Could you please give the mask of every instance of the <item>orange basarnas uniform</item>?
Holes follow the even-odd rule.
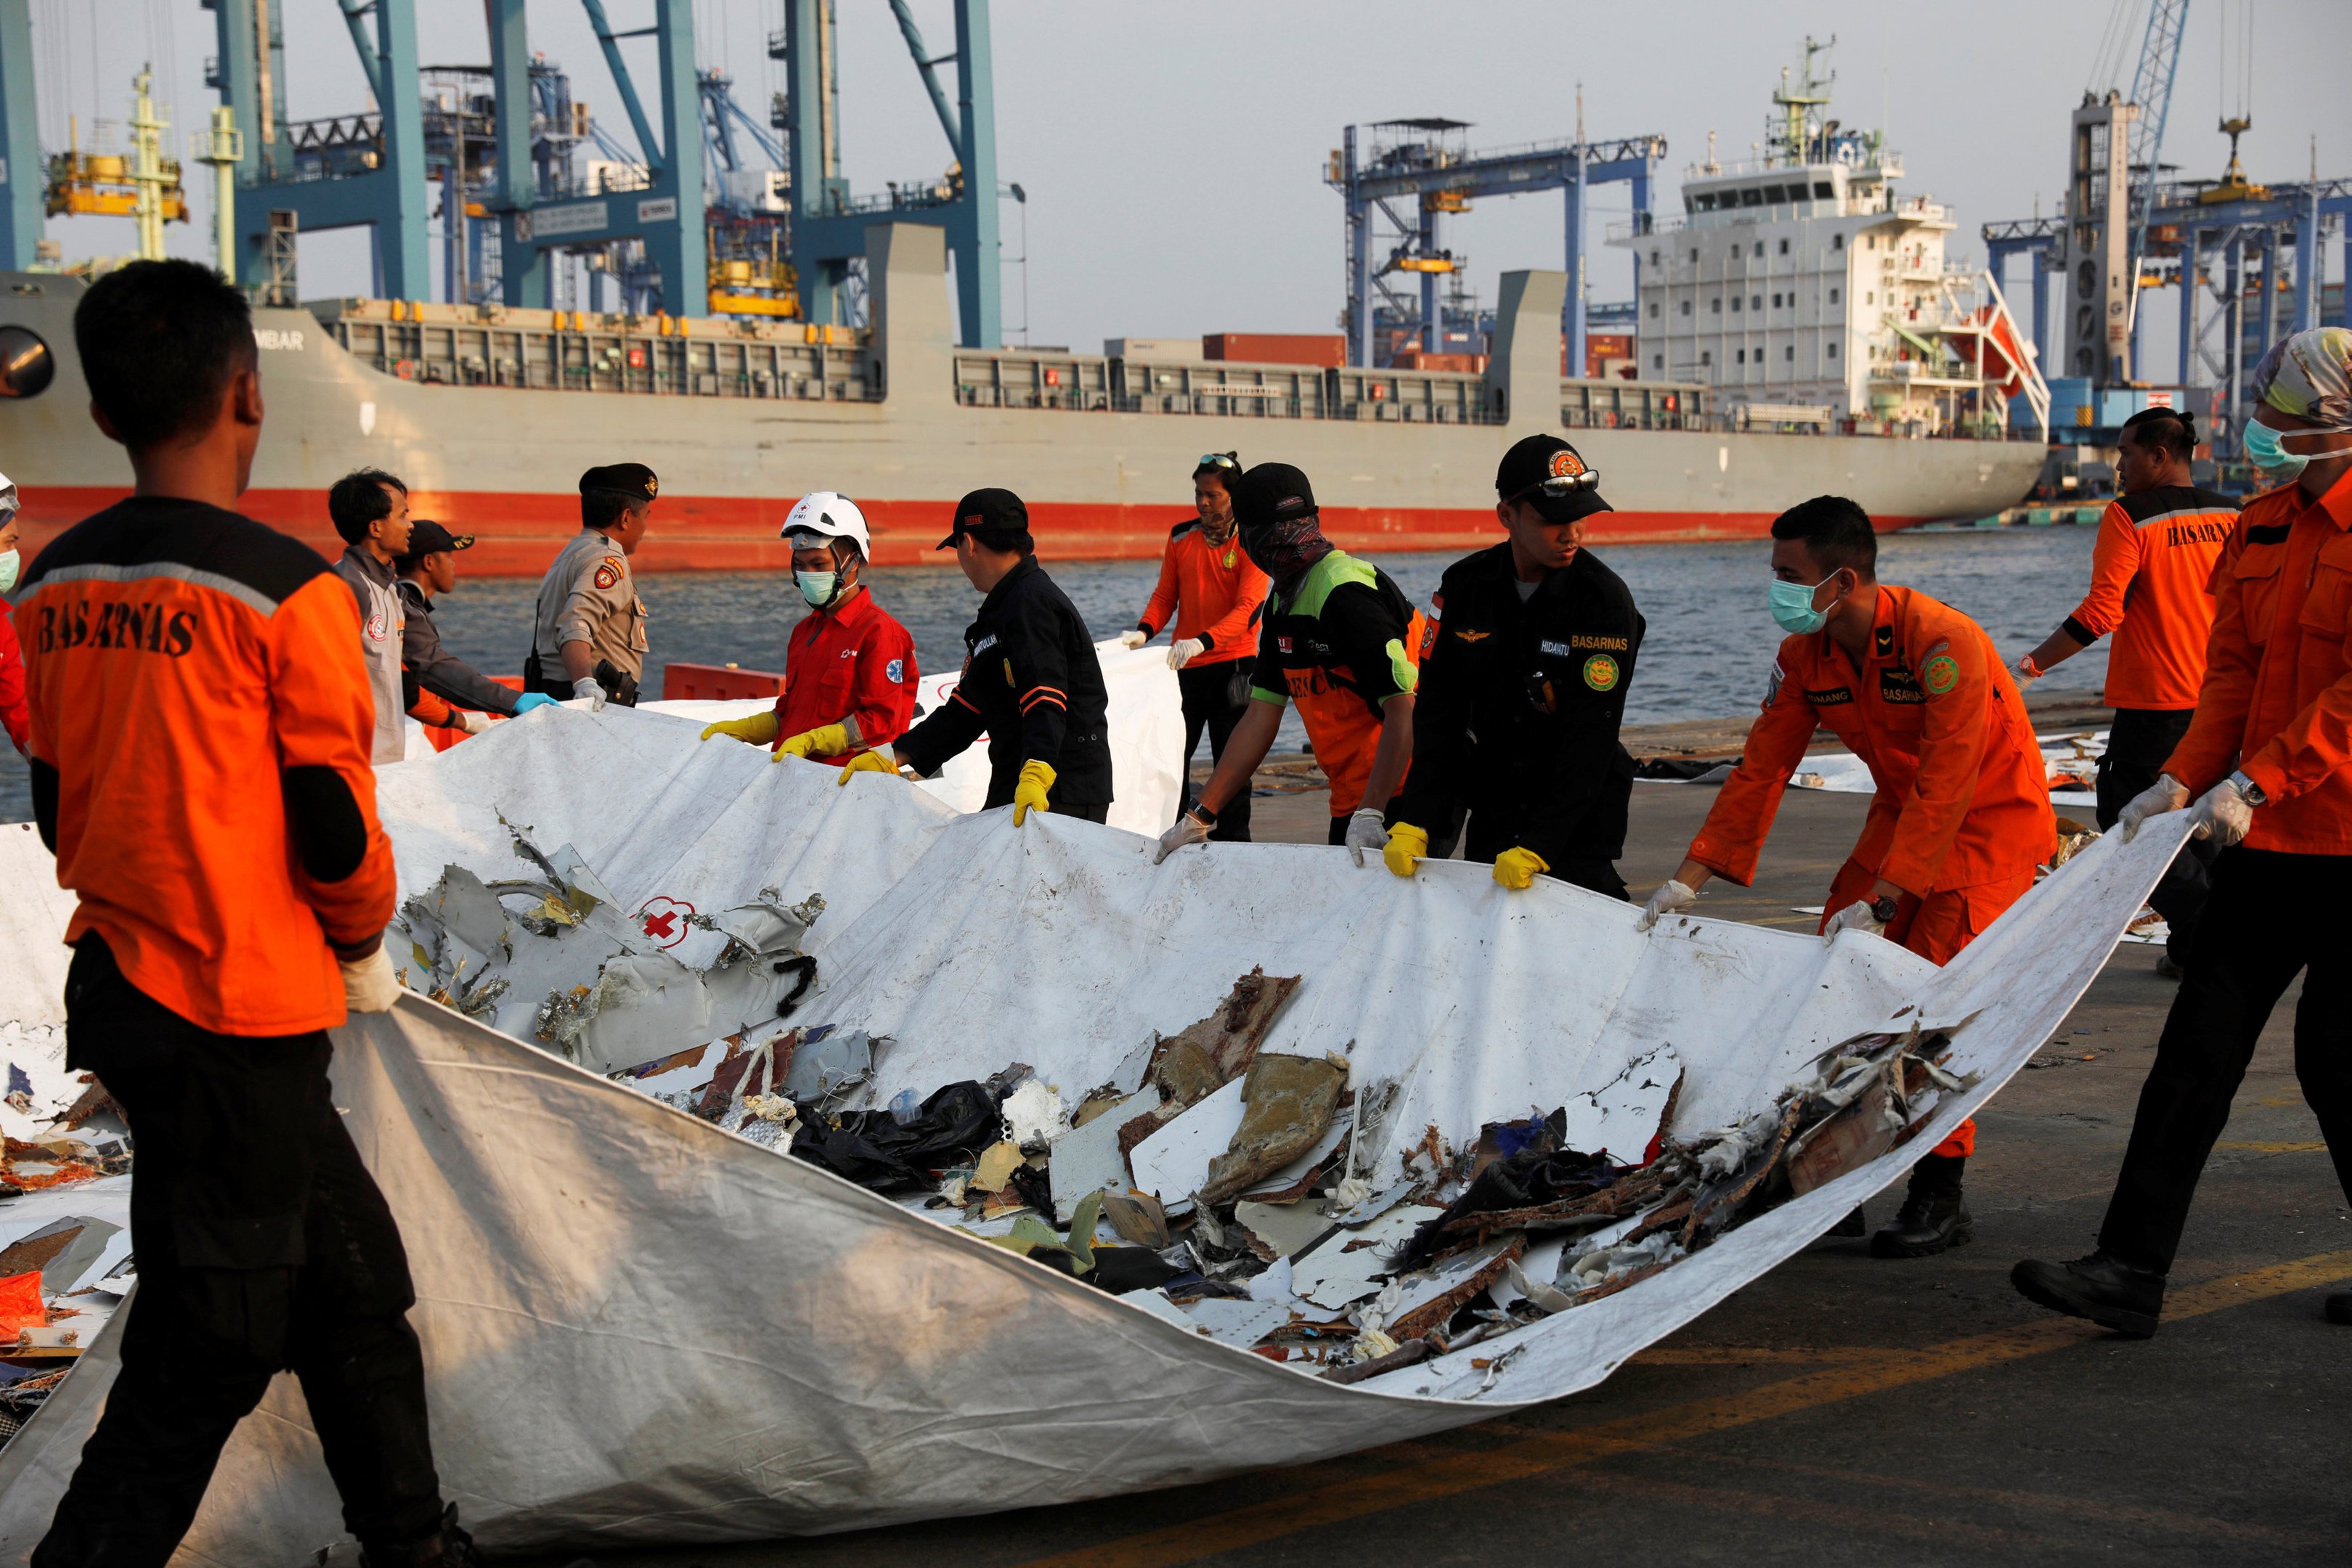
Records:
[[[2292,484],[2249,501],[2212,576],[2217,607],[2204,684],[2193,720],[2165,769],[2199,794],[2235,769],[2242,770],[2269,799],[2254,814],[2245,842],[2252,849],[2305,854],[2352,855],[2352,666],[2345,649],[2352,625],[2352,476],[2346,476],[2315,502]]]
[[[1970,619],[1916,591],[1881,585],[1870,650],[1858,667],[1826,632],[1787,637],[1742,757],[1690,848],[1688,857],[1743,886],[1749,883],[1784,790],[1817,727],[1830,728],[1869,768],[1877,788],[1861,838],[1832,883],[1824,916],[1864,897],[1881,877],[1905,892],[1886,937],[1938,964],[1947,963],[2028,889],[2056,842],[2043,762],[2018,694],[1988,635]],[[1975,1129],[1969,1122],[1934,1152],[1943,1155],[1972,1154]]]
[[[2113,500],[2103,514],[2094,552],[2092,586],[2063,627],[2084,644],[2114,633],[2104,695],[2108,707],[2175,711],[2196,706],[2215,612],[2210,581],[2213,567],[2238,518],[2234,503],[2219,494],[2187,487],[2167,486]]]
[[[36,814],[53,833],[59,883],[79,894],[66,940],[100,934],[131,986],[202,1030],[241,1036],[298,1035],[342,1024],[346,1005],[335,948],[358,949],[378,937],[394,909],[395,873],[388,842],[376,820],[371,753],[375,715],[352,591],[308,547],[241,517],[194,501],[132,497],[68,530],[36,559],[18,606],[30,699]],[[341,874],[324,881],[310,868],[331,862]]]
[[[1250,655],[1257,650],[1256,627],[1270,589],[1269,578],[1240,549],[1237,536],[1231,533],[1222,544],[1211,544],[1198,518],[1175,527],[1165,550],[1157,584],[1137,625],[1149,638],[1173,621],[1173,639],[1199,638],[1204,648],[1190,664],[1206,666]]]

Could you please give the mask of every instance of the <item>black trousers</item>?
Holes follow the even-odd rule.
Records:
[[[2195,710],[2116,709],[2111,722],[2107,749],[2098,762],[2096,820],[2101,831],[2110,830],[2129,800],[2155,783],[2164,764],[2186,733]],[[2175,963],[2186,965],[2192,938],[2209,894],[2209,868],[2216,852],[2208,841],[2190,840],[2150,895],[2148,904],[2166,919],[2170,933],[2167,951]]]
[[[1049,808],[1051,813],[1097,823],[1106,822],[1109,802],[1063,805],[1056,803]]]
[[[1475,810],[1469,813],[1464,852],[1465,860],[1491,863],[1502,853],[1522,842],[1510,820],[1490,810]],[[1553,862],[1544,875],[1619,899],[1627,898],[1627,885],[1618,874],[1612,859],[1578,858]]]
[[[1204,666],[1192,663],[1177,671],[1185,731],[1183,758],[1180,768],[1181,789],[1178,818],[1192,808],[1195,797],[1191,779],[1191,764],[1204,729],[1208,735],[1213,763],[1222,759],[1229,737],[1247,708],[1255,657],[1247,656]],[[1252,795],[1246,784],[1221,810],[1209,836],[1212,841],[1250,841]]]
[[[2141,1093],[2125,1161],[2099,1236],[2101,1248],[2133,1266],[2168,1272],[2202,1167],[2229,1117],[2231,1102],[2272,1009],[2298,972],[2305,977],[2294,1022],[2294,1064],[2304,1094],[2319,1123],[2342,1186],[2352,1197],[2352,969],[2345,965],[2348,923],[2326,901],[2352,871],[2352,857],[2289,854],[2239,847],[2222,851],[2214,861],[2210,894],[2193,956],[2160,1036],[2157,1057]]]
[[[96,1073],[125,1112],[137,1143],[131,1225],[141,1284],[121,1339],[121,1369],[47,1536],[31,1556],[32,1568],[161,1568],[190,1526],[226,1439],[282,1368],[297,1373],[351,1531],[383,1562],[436,1533],[443,1510],[430,1449],[420,1347],[404,1317],[414,1294],[395,1221],[331,1103],[328,1036],[231,1037],[203,1030],[131,986],[104,943],[93,936],[80,943],[67,984],[68,1065]]]

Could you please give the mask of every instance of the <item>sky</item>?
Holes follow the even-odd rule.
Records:
[[[1580,91],[1589,136],[1664,135],[1669,193],[1715,133],[1726,162],[1761,140],[1771,89],[1807,37],[1835,39],[1832,113],[1850,126],[1884,124],[1907,167],[1898,189],[1947,203],[1959,222],[1951,254],[1982,261],[1981,223],[2050,211],[2063,177],[2068,117],[2087,87],[2130,86],[2146,0],[1978,0],[1939,6],[1857,0],[1653,5],[1360,0],[1198,0],[1147,6],[1082,0],[1000,0],[992,6],[1000,176],[1027,192],[1024,267],[1022,207],[1003,204],[1003,317],[1008,339],[1097,351],[1107,337],[1336,330],[1344,291],[1341,199],[1321,179],[1346,123],[1433,114],[1470,121],[1474,149],[1572,137]],[[2352,119],[2342,75],[2352,50],[2352,5],[2343,0],[2193,0],[2163,155],[2189,174],[2218,175],[2228,153],[2215,123],[2244,104],[2254,121],[2242,152],[2255,180],[2302,178],[2315,149],[2323,174],[2352,175]],[[63,146],[67,114],[122,119],[132,72],[152,57],[181,144],[210,110],[202,60],[216,51],[213,15],[191,0],[33,0],[44,141]],[[950,153],[885,0],[838,0],[844,170],[856,192],[940,172]],[[1447,240],[1490,305],[1503,270],[1563,265],[1562,200],[1557,193],[1493,201],[1453,223]],[[289,110],[298,120],[368,107],[336,0],[278,0],[288,19]],[[729,69],[744,105],[761,119],[782,73],[764,43],[782,24],[780,0],[694,0],[699,60]],[[572,0],[533,0],[531,46],[572,71],[576,95],[625,141],[627,126],[581,6]],[[482,0],[415,0],[425,64],[487,64]],[[370,277],[363,230],[305,236],[300,260],[306,298],[366,292]],[[52,221],[70,256],[128,250],[129,220]],[[1594,299],[1630,296],[1625,253],[1596,246],[1588,264]],[[210,258],[208,181],[196,181],[194,224],[170,229],[173,253]],[[954,47],[950,0],[910,0],[934,55]],[[2149,318],[2148,358],[2169,371],[2169,296]],[[606,0],[616,31],[649,25],[655,0]],[[1625,186],[1594,195],[1596,225],[1624,221]],[[651,38],[626,43],[638,80],[651,87]],[[2021,262],[2010,289],[2021,316],[2027,289]],[[2343,277],[2340,244],[2326,272]]]

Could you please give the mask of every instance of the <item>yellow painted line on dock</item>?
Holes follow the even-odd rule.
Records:
[[[2323,1141],[2297,1141],[2277,1142],[2255,1141],[2221,1141],[2214,1146],[2219,1150],[2227,1150],[2264,1153],[2318,1153],[2326,1151],[2328,1145]]]
[[[1549,1473],[2059,1350],[2103,1335],[2107,1332],[2080,1319],[2053,1317],[1911,1351],[1889,1347],[1881,1360],[1832,1366],[1765,1385],[1560,1432],[1499,1421],[1485,1428],[1526,1434],[1517,1440],[1375,1475],[1354,1477],[1256,1504],[1039,1559],[1024,1568],[1168,1568],[1353,1520]],[[2352,1277],[2352,1249],[2322,1254],[2181,1288],[2168,1294],[2164,1318],[2174,1322]]]

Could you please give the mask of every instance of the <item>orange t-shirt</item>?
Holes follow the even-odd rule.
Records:
[[[1269,579],[1240,548],[1237,535],[1230,535],[1222,545],[1211,545],[1197,517],[1172,528],[1156,587],[1137,626],[1149,637],[1169,624],[1172,613],[1174,639],[1200,638],[1205,649],[1190,663],[1207,666],[1250,655],[1257,649],[1256,627],[1270,590]]]
[[[2055,846],[2055,825],[2043,762],[2019,695],[1989,636],[1972,620],[1916,590],[1880,585],[1872,645],[1858,668],[1826,631],[1786,638],[1738,768],[1726,779],[1688,856],[1743,886],[1749,883],[1783,792],[1817,727],[1828,727],[1869,768],[1877,789],[1852,859],[1914,895],[2005,881],[2045,860]]]
[[[2196,706],[2215,612],[2209,579],[2238,517],[2234,502],[2218,493],[2170,486],[2116,499],[2106,507],[2095,546],[2091,591],[2063,627],[2084,644],[2114,632],[2105,695],[2106,705],[2116,708],[2179,710]]]
[[[2315,502],[2292,484],[2250,500],[2213,575],[2217,606],[2206,681],[2189,727],[2165,769],[2200,794],[2237,768],[2269,797],[2254,812],[2245,844],[2252,849],[2319,855],[2352,855],[2352,681],[2345,640],[2352,632],[2352,476],[2346,476]]]
[[[395,876],[389,844],[375,818],[371,751],[375,716],[352,591],[313,550],[252,520],[195,501],[134,497],[67,530],[35,560],[18,603],[29,694],[36,810],[57,853],[58,883],[80,895],[66,940],[97,931],[111,948],[126,979],[158,1003],[206,1030],[250,1037],[302,1034],[344,1022],[343,988],[334,947],[358,948],[380,935],[394,909]]]

